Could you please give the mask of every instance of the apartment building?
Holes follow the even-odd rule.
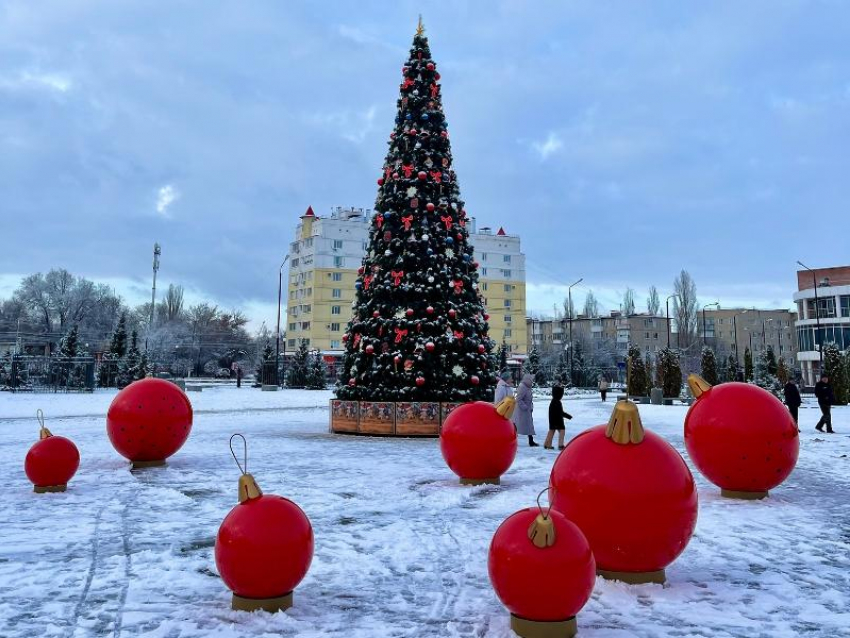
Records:
[[[373,213],[371,209],[334,207],[328,217],[317,216],[311,207],[301,216],[295,232],[295,238],[289,245],[286,334],[285,347],[291,351],[304,340],[309,347],[333,356],[341,355],[343,335],[350,317],[358,269],[368,248],[370,221]],[[468,224],[475,259],[479,264],[479,284],[490,319],[490,337],[500,344],[504,342],[514,353],[524,353],[526,349],[526,332],[523,323],[526,311],[525,288],[525,259],[518,236],[507,234],[502,227],[494,234],[489,227],[478,230],[473,217]]]
[[[784,309],[730,308],[728,309],[706,309],[698,313],[697,334],[706,344],[714,349],[718,359],[727,358],[731,355],[737,355],[738,364],[743,366],[745,349],[749,348],[755,358],[770,346],[778,358],[784,358],[790,369],[796,367],[797,346],[793,331],[797,316],[795,312]]]

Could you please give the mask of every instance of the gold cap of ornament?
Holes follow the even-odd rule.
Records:
[[[37,411],[37,418],[39,422],[40,426],[39,436],[39,440],[43,440],[48,438],[52,436],[50,430],[45,427],[45,422],[43,412],[40,408]]]
[[[606,437],[619,444],[640,444],[644,438],[644,431],[637,405],[630,400],[624,399],[616,402],[605,432]]]
[[[495,407],[498,414],[506,419],[510,419],[512,416],[516,406],[516,400],[512,397],[504,397]]]
[[[236,463],[242,473],[239,479],[238,488],[238,498],[240,503],[262,496],[262,492],[253,476],[247,472],[247,441],[242,434],[236,433],[231,436],[230,441],[230,449]],[[234,438],[240,437],[243,441],[244,467],[239,461],[232,446]]]
[[[696,374],[690,374],[687,379],[687,383],[694,397],[698,399],[702,395],[712,388],[712,385],[700,376]]]
[[[553,546],[556,540],[556,534],[554,524],[552,519],[548,513],[548,509],[545,513],[540,503],[540,496],[551,488],[546,487],[537,497],[537,502],[539,513],[528,529],[528,537],[537,548],[544,549]]]

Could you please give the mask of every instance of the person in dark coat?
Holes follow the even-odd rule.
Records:
[[[237,365],[236,372],[237,388],[241,388],[241,383],[243,375],[242,368],[242,367]]]
[[[816,426],[816,430],[823,432],[823,426],[826,425],[826,433],[834,433],[831,421],[831,406],[835,403],[835,398],[832,386],[829,383],[828,375],[823,374],[820,380],[815,387],[815,392],[822,415]]]
[[[558,384],[552,387],[552,398],[549,407],[548,415],[549,423],[549,429],[544,444],[544,449],[554,449],[552,445],[555,431],[558,431],[559,439],[559,449],[564,450],[565,426],[564,419],[571,420],[572,416],[564,411],[561,403],[564,393],[564,388]]]
[[[785,402],[794,420],[795,424],[798,423],[798,410],[801,403],[801,396],[798,388],[794,380],[789,378],[784,387],[784,392]]]

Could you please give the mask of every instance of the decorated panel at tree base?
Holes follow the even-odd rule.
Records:
[[[395,434],[395,402],[378,402],[360,401],[360,410],[359,433],[363,434],[384,435],[391,435]]]
[[[440,429],[441,404],[437,402],[398,402],[396,406],[396,426],[395,433],[399,436],[438,436]]]
[[[332,432],[355,433],[359,432],[359,402],[333,399],[332,398],[330,408],[330,429]]]
[[[446,420],[451,412],[458,407],[465,404],[460,402],[452,402],[448,403],[441,403],[441,410],[440,425],[441,429]]]

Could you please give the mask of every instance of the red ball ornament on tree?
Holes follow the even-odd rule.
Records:
[[[427,173],[424,171],[419,171],[417,175],[418,179],[421,180],[425,180],[427,177]]]
[[[428,352],[433,352],[435,349],[435,343],[430,341],[425,344],[425,347]]]
[[[485,321],[489,320],[490,317],[489,314],[485,313],[483,316],[483,318]]]
[[[408,308],[405,313],[407,317],[413,317],[414,315],[414,311],[412,308]]]
[[[455,318],[457,314],[456,310],[452,308],[453,309],[449,309],[448,314],[449,317],[453,319]]]
[[[374,353],[374,346],[370,344],[365,347],[365,352],[370,355]]]
[[[434,314],[435,310],[432,306],[428,306],[426,309],[427,314],[431,315]]]
[[[766,497],[769,491],[783,482],[795,468],[799,452],[799,438],[798,429],[786,407],[770,393],[754,385],[732,382],[713,387],[697,375],[689,375],[688,383],[696,399],[685,418],[684,433],[685,443],[689,456],[702,474],[721,489],[721,494],[728,498],[757,499]]]
[[[470,378],[470,383],[477,386],[480,382],[480,378],[476,375],[472,375]]]
[[[232,609],[247,611],[264,610],[272,613],[292,606],[293,591],[307,573],[313,557],[314,541],[311,523],[302,510],[292,501],[276,495],[264,495],[251,475],[247,473],[247,447],[244,467],[239,465],[243,473],[239,481],[239,502],[224,519],[219,529],[215,545],[215,559],[218,570],[226,586],[233,592]]]
[[[400,179],[399,178],[399,173],[395,172],[391,174],[394,180]]]
[[[531,638],[541,636],[575,636],[577,629],[575,617],[591,596],[596,577],[596,565],[589,543],[579,528],[556,510],[540,508],[538,501],[538,507],[521,510],[508,517],[497,530],[490,544],[488,563],[489,577],[498,597],[511,613],[511,629],[520,636]]]
[[[444,130],[439,134],[443,137],[448,137],[448,132]]]
[[[426,69],[430,71],[432,71],[436,68],[435,67],[434,63],[430,62],[426,64]]]
[[[426,382],[425,378],[421,377],[416,377],[416,378],[415,382],[418,387],[420,387],[424,386]]]
[[[441,79],[441,75],[438,73],[436,73],[435,76],[435,80],[439,81]]]
[[[413,136],[417,135],[417,131],[415,128],[411,128],[409,132],[409,135]]]
[[[348,382],[348,385],[351,387],[355,387],[356,383],[356,379],[354,378],[350,378]]]
[[[343,334],[342,339],[343,342],[347,342],[349,338],[349,337],[348,333],[344,333],[346,334]]]
[[[507,398],[494,407],[491,403],[479,401],[462,405],[452,411],[446,419],[440,434],[440,446],[442,454],[449,468],[460,477],[460,484],[499,484],[501,475],[509,469],[515,457],[517,449],[516,429],[510,420],[515,404],[514,398]]]
[[[435,206],[433,203],[429,202],[426,205],[426,209],[428,212],[432,212],[435,210]]]
[[[380,317],[380,313],[378,310],[374,310],[376,311],[373,311],[373,317],[376,318]]]
[[[555,461],[550,480],[553,493],[552,506],[576,524],[586,536],[594,553],[600,576],[632,583],[664,582],[666,567],[685,549],[696,525],[698,501],[693,478],[685,462],[675,449],[661,437],[643,429],[637,406],[629,400],[617,401],[608,424],[590,428],[573,439]]]
[[[185,393],[173,383],[162,379],[146,378],[134,382],[119,392],[113,400],[107,414],[107,432],[114,449],[132,462],[134,468],[164,465],[166,459],[179,450],[188,438],[192,427],[193,413],[191,404]]]
[[[378,178],[377,181],[377,185],[382,186],[384,183],[384,179],[382,178]]]
[[[478,352],[481,354],[485,353],[486,349],[484,345],[483,344],[479,344],[478,348]]]
[[[74,476],[79,466],[80,457],[78,449],[72,441],[62,436],[55,436],[45,427],[42,411],[38,410],[38,419],[41,425],[39,436],[39,441],[32,446],[25,457],[24,469],[28,478],[33,484],[35,493],[62,492],[66,490],[68,481]]]

